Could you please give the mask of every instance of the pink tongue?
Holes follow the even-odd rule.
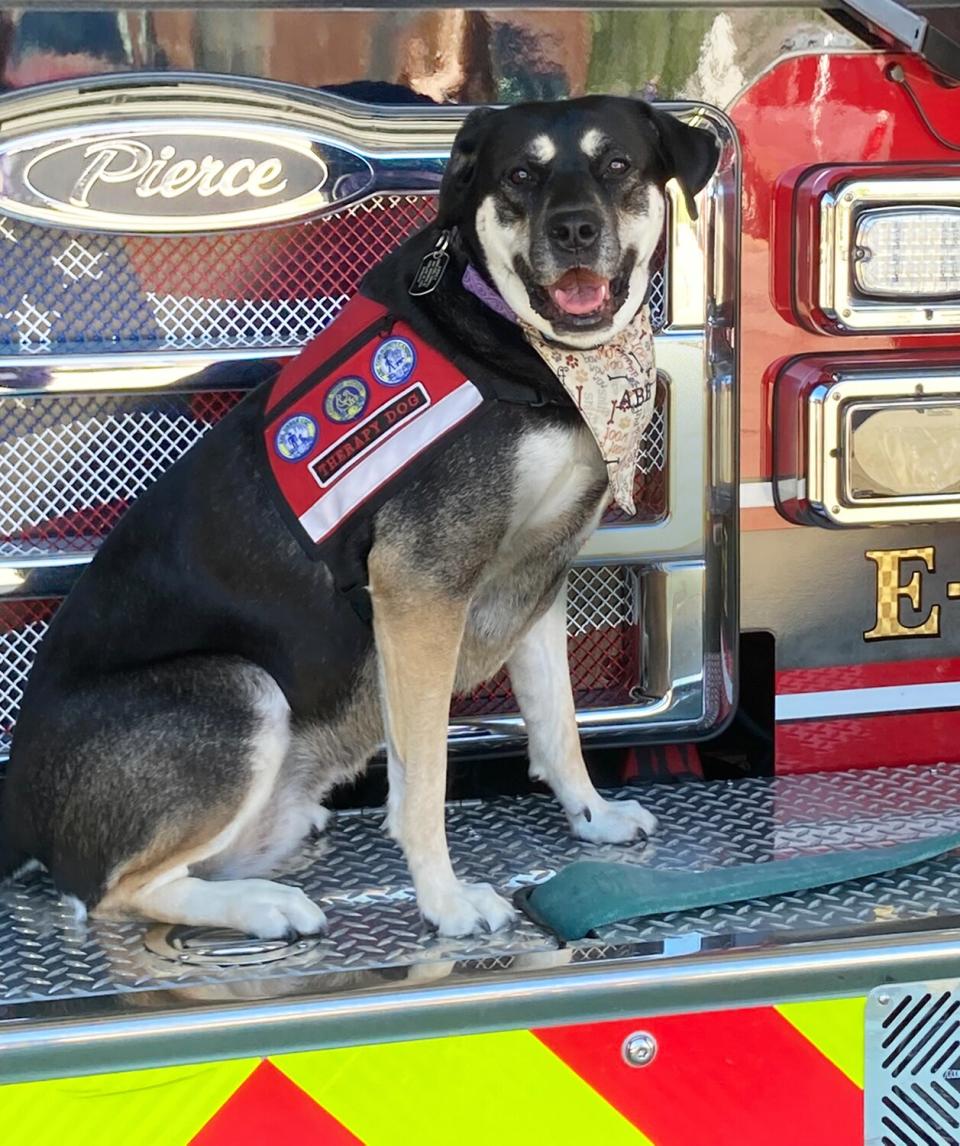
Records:
[[[563,287],[556,285],[550,288],[551,297],[560,310],[571,315],[584,315],[599,310],[607,300],[609,289],[607,282],[590,282],[580,280]]]

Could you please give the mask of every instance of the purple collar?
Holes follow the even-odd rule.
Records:
[[[463,274],[462,283],[465,289],[477,297],[497,314],[511,322],[516,323],[518,318],[515,313],[495,289],[489,285],[472,264],[468,264]]]

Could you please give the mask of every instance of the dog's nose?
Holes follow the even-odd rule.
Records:
[[[550,218],[548,224],[548,235],[555,248],[565,252],[574,252],[587,251],[597,243],[601,232],[601,220],[597,214],[587,209],[557,211]]]

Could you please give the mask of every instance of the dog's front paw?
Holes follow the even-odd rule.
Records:
[[[603,801],[574,815],[571,819],[573,833],[577,838],[594,843],[628,843],[636,840],[639,835],[651,836],[657,828],[656,818],[636,801],[628,800]]]
[[[242,897],[233,909],[231,922],[238,930],[261,939],[289,938],[294,935],[315,935],[326,929],[327,921],[323,912],[300,888],[265,880],[237,881],[243,886]]]
[[[479,933],[483,931],[495,931],[509,924],[516,916],[514,908],[489,885],[484,883],[470,884],[457,881],[447,889],[419,895],[418,901],[422,914],[427,921],[435,926],[440,935],[451,937],[460,937]]]

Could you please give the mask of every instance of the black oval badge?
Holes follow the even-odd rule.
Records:
[[[22,137],[0,148],[0,210],[30,221],[109,232],[208,232],[290,220],[317,212],[363,193],[375,182],[371,164],[354,152],[312,139],[306,131],[272,130],[210,119],[176,126],[155,121],[112,125],[70,126],[68,138],[58,141],[45,131],[42,143]]]

